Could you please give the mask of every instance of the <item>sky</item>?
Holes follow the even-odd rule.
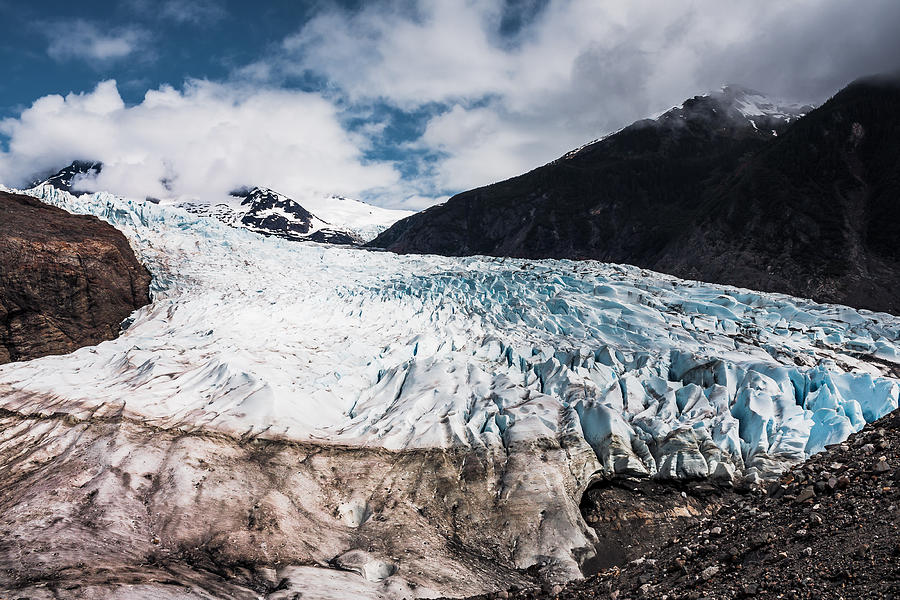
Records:
[[[900,71],[900,3],[895,0],[683,0],[309,0],[124,0],[117,2],[42,0],[0,2],[0,183],[19,187],[76,159],[103,161],[104,169],[92,186],[132,197],[170,197],[215,202],[237,187],[263,185],[299,199],[311,194],[341,194],[392,208],[421,209],[459,192],[521,174],[605,134],[728,83],[738,83],[789,101],[820,103],[858,76]]]

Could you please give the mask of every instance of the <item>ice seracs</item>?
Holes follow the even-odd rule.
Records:
[[[621,475],[667,479],[757,480],[768,478],[897,407],[900,386],[889,374],[897,364],[900,318],[778,295],[687,281],[627,266],[590,262],[400,255],[262,237],[173,207],[125,200],[104,193],[75,197],[47,185],[27,192],[72,212],[98,215],[122,230],[154,276],[154,304],[137,311],[120,338],[66,355],[0,367],[0,408],[21,420],[61,414],[80,424],[114,418],[171,435],[205,433],[192,455],[220,461],[209,448],[218,438],[232,445],[222,456],[237,456],[248,439],[276,445],[291,457],[284,485],[267,491],[252,523],[276,523],[287,544],[277,560],[343,562],[372,584],[405,580],[437,594],[482,591],[509,581],[510,573],[539,563],[565,577],[576,576],[595,539],[578,511],[580,495],[593,478]],[[178,512],[204,522],[205,498],[223,508],[242,501],[225,478],[184,463],[180,468],[196,475],[207,495],[185,494],[184,487],[199,486],[185,474],[166,476],[167,498],[180,498]],[[228,533],[236,550],[269,561],[246,533]],[[472,549],[471,565],[453,552],[456,543]],[[390,542],[371,553],[372,531]],[[295,453],[311,473],[298,479]],[[485,526],[496,527],[489,545],[482,535]],[[407,465],[385,480],[385,469]],[[261,464],[240,463],[254,473]],[[233,521],[247,520],[243,507]]]
[[[98,407],[127,398],[125,410],[168,426],[194,425],[296,439],[323,439],[390,448],[496,444],[575,431],[596,451],[607,470],[673,477],[706,477],[722,462],[767,472],[780,460],[797,461],[898,406],[898,383],[880,375],[879,363],[895,360],[900,319],[781,296],[689,282],[624,266],[585,262],[399,256],[259,240],[169,207],[126,201],[104,194],[76,198],[45,185],[31,192],[71,211],[97,214],[124,230],[155,275],[157,302],[139,313],[120,339],[72,355],[4,367],[0,381],[17,389],[42,392]]]

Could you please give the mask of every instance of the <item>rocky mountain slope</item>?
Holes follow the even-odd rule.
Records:
[[[134,314],[134,323],[117,339],[67,355],[0,366],[0,589],[16,597],[112,597],[129,589],[160,597],[262,597],[308,596],[378,598],[464,596],[517,586],[562,583],[604,566],[623,541],[595,528],[609,514],[585,508],[607,481],[730,483],[738,488],[764,482],[896,408],[900,394],[900,318],[771,294],[686,281],[628,266],[585,262],[410,256],[263,237],[166,206],[96,194],[77,197],[44,185],[29,192],[70,211],[97,215],[121,229],[153,275],[154,303]]]
[[[664,598],[675,600],[710,598],[721,600],[744,598],[842,599],[852,598],[885,599],[900,597],[900,413],[894,412],[781,476],[765,488],[715,504],[707,513],[690,516],[691,524],[663,543],[662,547],[635,560],[573,584],[491,594],[480,598],[587,600],[638,598]]]
[[[365,241],[351,231],[334,228],[311,213],[295,201],[272,190],[257,187],[245,192],[238,192],[239,205],[235,206],[223,204],[180,203],[178,206],[194,214],[218,219],[230,226],[249,230],[263,235],[278,237],[294,241],[310,241],[337,244],[361,244]]]
[[[51,354],[62,354],[115,337],[119,332],[121,323],[133,311],[149,302],[149,273],[137,260],[125,237],[116,229],[94,217],[73,215],[26,196],[0,192],[0,363],[30,359]]]
[[[522,176],[454,196],[449,201],[400,221],[371,244],[401,253],[597,259],[655,269],[681,276],[850,304],[866,308],[899,312],[900,262],[886,223],[896,222],[896,199],[900,193],[898,138],[900,127],[900,83],[893,79],[869,79],[849,85],[821,107],[804,115],[809,107],[780,107],[747,90],[727,88],[722,92],[692,99],[654,120],[641,121]]]
[[[34,181],[31,186],[50,185],[60,190],[76,194],[80,192],[79,183],[82,178],[89,178],[96,177],[102,170],[102,163],[94,161],[88,161],[76,160],[69,165],[50,175],[45,178]]]

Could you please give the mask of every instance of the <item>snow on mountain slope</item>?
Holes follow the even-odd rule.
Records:
[[[803,116],[814,108],[810,105],[784,101],[739,85],[731,84],[723,87],[720,93],[723,102],[735,108],[744,116],[749,119],[756,117],[764,117],[781,120],[787,123]]]
[[[235,198],[240,200],[239,204],[232,205],[221,203],[213,205],[202,203],[180,203],[175,205],[195,215],[214,218],[230,226],[249,230],[267,236],[272,236],[295,241],[309,241],[342,244],[360,244],[365,241],[351,231],[334,227],[319,218],[290,198],[272,190],[256,187]]]
[[[371,240],[398,220],[413,213],[406,211],[385,209],[347,198],[332,196],[326,198],[308,197],[301,204],[273,190],[258,187],[236,196],[235,204],[218,203],[214,205],[196,202],[178,202],[177,206],[197,215],[215,218],[231,226],[249,229],[258,233],[299,241],[303,240],[343,244],[358,244]],[[328,215],[324,219],[316,215]]]
[[[482,483],[465,494],[467,520],[446,531],[481,559],[466,563],[448,546],[414,547],[438,525],[425,523],[396,532],[386,581],[406,581],[421,587],[420,594],[472,593],[501,585],[505,571],[540,564],[562,577],[575,577],[597,539],[578,516],[579,497],[592,478],[606,474],[687,478],[767,478],[897,407],[900,384],[890,376],[900,359],[900,318],[782,296],[685,281],[627,266],[587,262],[408,256],[263,238],[171,207],[122,200],[105,193],[77,198],[46,185],[28,192],[72,212],[94,214],[122,229],[153,275],[154,304],[137,311],[120,338],[65,355],[0,366],[0,408],[23,419],[63,413],[78,422],[123,418],[161,431],[210,432],[242,440],[259,439],[365,450],[381,460],[383,450],[434,462],[433,450],[445,457],[390,483],[390,500],[408,508],[384,509],[379,526],[405,527],[411,505],[421,514],[454,514],[469,477]],[[381,474],[380,468],[355,476],[356,500],[350,488],[314,492],[324,499],[347,493],[341,504],[315,510],[364,520],[376,493],[367,481]],[[345,534],[320,539],[304,533],[306,560],[328,562]],[[363,558],[362,574],[387,558]],[[448,465],[456,484],[441,483]]]
[[[694,97],[677,106],[658,113],[643,123],[654,121],[661,125],[665,125],[695,119],[699,116],[714,117],[716,127],[727,125],[734,127],[752,128],[757,134],[769,137],[777,137],[779,130],[814,109],[811,105],[784,101],[736,84],[729,84],[716,91]],[[596,139],[566,153],[560,160],[573,158],[586,149],[616,135],[629,127],[626,127]]]
[[[353,199],[340,196],[333,195],[325,197],[310,196],[303,199],[302,204],[333,226],[350,231],[365,241],[370,241],[397,221],[411,215],[413,211],[383,208]]]
[[[98,162],[82,161],[75,161],[69,165],[37,185],[51,185],[59,189],[69,192],[76,191],[79,177],[95,177],[102,169],[102,164]]]
[[[692,98],[680,105],[664,112],[655,119],[660,124],[701,119],[706,121],[714,128],[752,129],[756,135],[764,137],[777,137],[779,131],[783,131],[787,125],[813,110],[812,106],[784,101],[745,87],[731,84],[723,86],[720,90]]]

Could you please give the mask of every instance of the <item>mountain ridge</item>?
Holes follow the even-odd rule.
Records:
[[[303,204],[270,188],[259,186],[244,186],[230,192],[235,203],[192,201],[176,201],[147,197],[146,201],[154,203],[173,203],[193,214],[217,219],[231,226],[250,230],[262,235],[278,237],[294,241],[310,241],[322,243],[361,245],[375,237],[397,220],[411,213],[407,211],[386,209],[338,195],[304,200]],[[91,192],[79,188],[79,182],[96,178],[102,171],[103,165],[100,161],[76,160],[54,173],[35,180],[31,187],[46,185],[78,195]],[[314,205],[311,211],[305,205],[310,202]]]
[[[748,94],[697,96],[651,120],[643,120],[518,177],[458,194],[443,204],[401,220],[369,244],[402,253],[589,259],[631,264],[689,278],[810,297],[819,301],[847,303],[863,308],[900,312],[900,301],[889,291],[900,282],[900,262],[888,252],[869,207],[889,218],[896,216],[889,201],[900,189],[889,158],[897,154],[889,133],[899,131],[900,93],[893,79],[860,79],[811,112],[796,104],[790,113],[773,109],[759,118],[747,116]],[[866,196],[867,180],[859,184],[855,197],[846,197],[827,183],[833,173],[814,169],[817,156],[828,156],[832,170],[840,168],[842,179],[852,183],[854,177],[872,177],[878,198]],[[782,197],[790,189],[801,195],[783,205],[800,221],[780,227],[779,204],[764,199]],[[855,146],[843,144],[852,136],[853,123],[878,134],[861,137]],[[852,228],[838,222],[865,220],[864,232],[852,237]],[[803,244],[792,244],[792,225],[802,226]],[[883,126],[874,122],[866,105],[878,105]],[[773,239],[767,231],[777,229],[783,239]],[[753,230],[742,231],[741,222],[754,224]],[[815,250],[804,255],[798,247]]]
[[[298,203],[284,195],[267,188],[255,187],[248,190],[236,191],[233,196],[241,200],[237,208],[227,204],[180,203],[176,205],[196,215],[215,218],[232,227],[247,229],[262,235],[278,237],[294,241],[309,241],[326,243],[360,245],[365,241],[353,232],[333,226],[311,213]]]

